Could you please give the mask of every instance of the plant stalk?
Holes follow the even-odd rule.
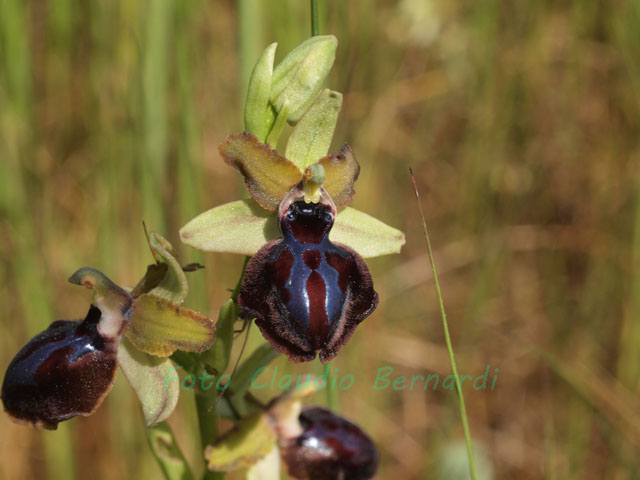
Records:
[[[311,0],[311,36],[319,36],[319,0]]]

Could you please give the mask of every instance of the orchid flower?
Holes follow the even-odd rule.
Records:
[[[220,154],[227,163],[241,173],[251,199],[240,200],[216,207],[197,216],[180,230],[183,243],[204,251],[236,253],[253,256],[246,269],[237,302],[245,315],[256,318],[256,324],[273,347],[296,362],[312,360],[318,353],[322,362],[330,360],[348,340],[356,328],[377,306],[378,298],[364,258],[399,252],[405,240],[401,232],[366,214],[347,206],[355,194],[354,188],[360,169],[350,146],[345,144],[337,153],[328,154],[342,100],[341,93],[319,89],[333,62],[337,41],[334,36],[312,37],[295,49],[273,70],[275,44],[268,47],[258,61],[251,78],[245,111],[245,125],[250,131],[229,135],[219,148]],[[268,144],[276,141],[285,120],[295,125],[283,156]]]
[[[6,411],[15,420],[48,429],[56,429],[58,423],[78,415],[90,415],[98,408],[114,383],[118,364],[136,391],[148,426],[161,422],[171,414],[178,401],[179,387],[176,383],[165,386],[165,379],[172,366],[169,356],[177,350],[201,352],[209,349],[215,340],[215,322],[200,313],[180,307],[188,292],[186,277],[169,243],[157,233],[151,233],[149,243],[158,263],[149,267],[147,273],[134,289],[129,291],[115,284],[101,272],[88,266],[80,269],[69,278],[70,283],[85,286],[93,291],[93,298],[85,319],[81,321],[58,320],[30,340],[17,354],[8,367],[2,386],[2,400]]]

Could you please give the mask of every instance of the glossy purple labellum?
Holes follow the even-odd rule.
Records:
[[[55,321],[44,331],[32,338],[18,353],[9,365],[2,387],[2,399],[6,412],[18,421],[49,429],[56,429],[58,423],[77,415],[88,415],[98,407],[113,384],[117,365],[116,359],[119,336],[112,338],[101,335],[98,328],[102,315],[100,310],[92,305],[84,321]]]
[[[283,445],[282,456],[284,461],[287,466],[289,475],[297,479],[320,480],[339,479],[362,480],[371,478],[376,473],[378,462],[378,452],[372,441],[359,427],[323,408],[313,407],[305,410],[300,414],[299,419],[303,432],[299,437],[292,439]]]
[[[344,245],[332,243],[328,238],[336,213],[333,203],[326,193],[320,203],[308,203],[300,199],[300,190],[295,190],[282,202],[279,213],[279,224],[284,238],[269,242],[253,257],[247,266],[239,296],[239,305],[247,313],[256,317],[256,323],[265,337],[275,349],[284,353],[293,361],[310,361],[318,354],[324,363],[334,357],[356,328],[377,306],[378,300],[368,268],[358,253]]]

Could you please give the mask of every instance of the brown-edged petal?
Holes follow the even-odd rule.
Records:
[[[302,178],[302,173],[298,167],[267,145],[260,143],[256,136],[246,132],[229,135],[219,147],[219,152],[226,162],[238,170],[244,177],[246,186],[250,195],[264,208],[270,210],[276,210],[282,199]]]
[[[125,336],[137,349],[152,355],[164,357],[171,355],[177,349],[185,351],[198,352],[204,351],[211,347],[215,339],[216,322],[195,311],[180,307],[176,304],[150,293],[140,295],[135,301],[130,319],[125,332]]]
[[[340,210],[350,203],[355,193],[353,186],[358,177],[360,169],[359,165],[350,146],[346,144],[336,153],[333,153],[324,157],[317,162],[324,167],[325,179],[323,186],[332,198],[338,210]]]

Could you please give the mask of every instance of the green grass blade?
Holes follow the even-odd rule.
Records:
[[[452,345],[449,332],[445,309],[438,278],[430,240],[427,227],[426,222],[413,172],[410,170],[411,177],[422,222],[428,254],[429,261],[433,275],[435,288],[441,315],[446,345],[453,375],[454,375],[460,415],[465,438],[469,464],[470,475],[473,480],[477,480],[477,477],[470,432],[461,384],[457,369]]]

